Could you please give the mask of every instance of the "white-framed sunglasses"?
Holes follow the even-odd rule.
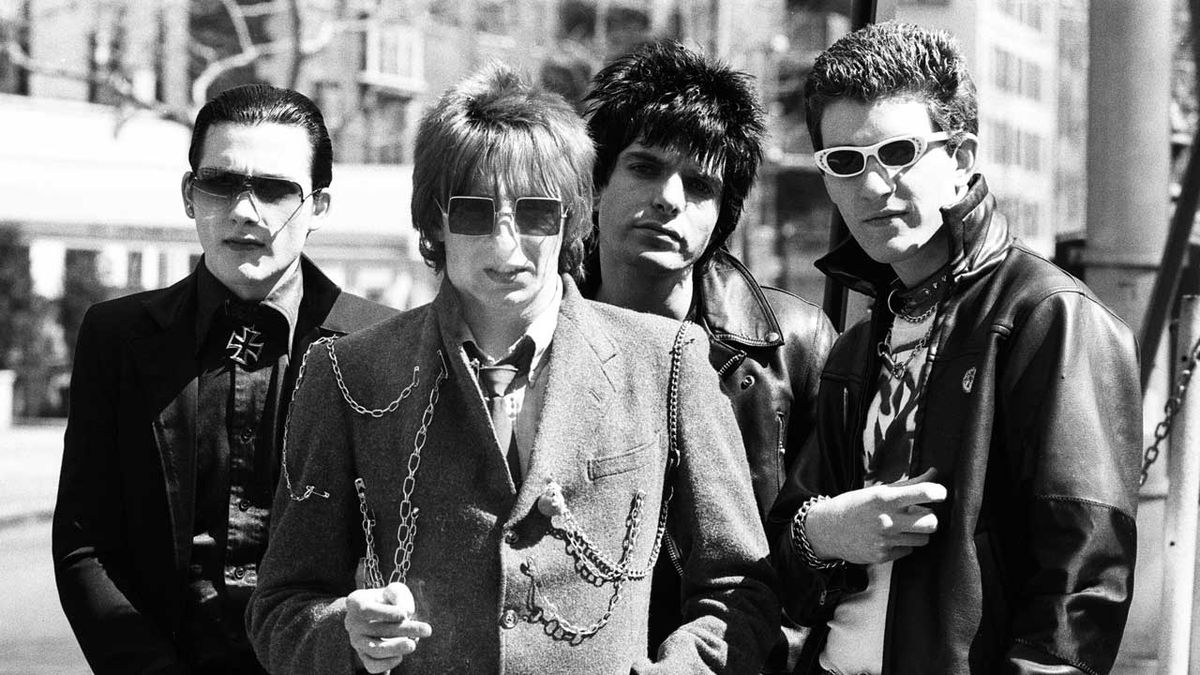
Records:
[[[933,143],[949,140],[949,133],[942,131],[925,134],[910,134],[888,138],[870,146],[836,146],[816,151],[813,156],[816,164],[823,173],[834,177],[847,178],[857,176],[865,171],[868,158],[874,157],[882,166],[892,169],[903,169],[915,164],[925,153]]]

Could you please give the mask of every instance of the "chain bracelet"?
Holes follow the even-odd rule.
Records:
[[[418,382],[419,366],[414,366],[412,380],[408,386],[392,401],[385,408],[369,409],[362,405],[354,399],[344,381],[336,355],[332,340],[326,347],[330,358],[337,385],[345,401],[357,414],[379,418],[396,411],[401,401],[409,396]]]
[[[1161,444],[1169,435],[1174,422],[1175,415],[1179,412],[1187,392],[1194,369],[1200,356],[1200,337],[1191,347],[1185,360],[1186,364],[1179,372],[1174,394],[1167,400],[1164,406],[1164,418],[1156,425],[1153,442],[1146,449],[1144,454],[1139,482],[1139,486],[1144,485],[1148,477],[1148,472],[1150,468],[1159,457]]]
[[[287,466],[287,443],[292,415],[295,405],[296,397],[303,379],[309,356],[318,345],[325,344],[331,345],[337,336],[326,336],[315,340],[306,351],[302,359],[292,391],[284,424],[281,452],[281,468],[287,491],[290,499],[297,502],[306,500],[313,495],[328,499],[330,493],[323,491],[317,491],[316,486],[306,484],[303,495],[297,495],[293,488]]]
[[[448,376],[448,367],[443,352],[439,349],[437,353],[441,363],[441,369],[435,379],[429,395],[428,402],[422,414],[421,425],[414,436],[413,451],[408,457],[407,473],[402,486],[402,500],[399,511],[399,523],[397,527],[397,538],[398,544],[393,556],[394,567],[389,577],[390,581],[407,582],[407,575],[410,568],[416,529],[416,520],[420,510],[412,506],[412,499],[416,484],[416,477],[421,461],[421,456],[439,397],[440,386]]]

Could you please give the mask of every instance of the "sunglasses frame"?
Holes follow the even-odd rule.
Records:
[[[873,157],[882,167],[898,170],[907,168],[918,162],[925,154],[933,143],[950,140],[950,133],[943,131],[924,134],[905,134],[888,138],[869,146],[835,146],[814,152],[813,157],[818,169],[827,176],[839,178],[850,178],[858,176],[865,172],[869,159]],[[916,148],[912,160],[904,164],[895,165],[886,163],[879,155],[879,150],[885,146],[898,141],[908,141]],[[839,151],[849,151],[857,153],[862,157],[862,166],[854,173],[839,173],[832,170],[828,163],[828,155]]]
[[[201,168],[190,176],[192,188],[211,198],[224,200],[229,204],[233,204],[243,194],[249,193],[253,205],[261,216],[265,210],[263,206],[274,207],[274,203],[263,201],[256,193],[252,186],[255,179],[277,181],[289,184],[295,187],[297,192],[301,197],[300,201],[284,222],[285,225],[291,221],[299,211],[307,200],[324,189],[319,188],[305,195],[302,187],[299,183],[287,179],[267,176],[251,176],[237,172],[218,169],[209,169]],[[207,180],[200,175],[207,170],[210,174],[210,178],[220,175],[241,177],[242,181],[241,189],[233,194],[228,196],[213,193],[204,189],[198,185],[199,181]]]
[[[554,197],[531,196],[519,197],[512,200],[512,211],[503,211],[498,209],[499,201],[490,197],[466,195],[450,196],[444,209],[438,201],[437,206],[443,217],[444,226],[451,233],[466,236],[493,236],[499,233],[500,217],[507,214],[511,217],[516,232],[523,236],[554,236],[562,233],[564,224],[569,216],[569,212],[563,204],[561,199]],[[450,226],[449,211],[454,200],[471,201],[486,201],[491,204],[493,213],[492,229],[487,233],[461,232],[454,229]],[[522,200],[543,202],[552,201],[557,203],[559,210],[558,228],[555,232],[546,234],[525,232],[516,217],[516,213]]]

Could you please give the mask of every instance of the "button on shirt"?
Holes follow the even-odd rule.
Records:
[[[276,287],[261,303],[245,304],[224,287],[202,264],[199,273],[196,329],[199,372],[198,380],[196,505],[189,573],[189,600],[184,612],[182,644],[194,663],[225,663],[249,649],[243,625],[245,606],[257,580],[257,566],[265,550],[270,506],[278,465],[277,440],[287,400],[279,394],[284,385],[302,292],[302,277],[299,270]],[[245,364],[231,360],[231,335],[251,323],[264,345],[257,359]]]

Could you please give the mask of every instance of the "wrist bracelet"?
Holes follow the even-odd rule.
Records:
[[[844,562],[840,559],[822,560],[816,556],[806,534],[806,519],[811,509],[816,503],[829,499],[828,495],[818,495],[810,498],[803,503],[792,520],[790,535],[791,543],[793,548],[807,566],[813,569],[821,570],[830,569],[840,565]]]

